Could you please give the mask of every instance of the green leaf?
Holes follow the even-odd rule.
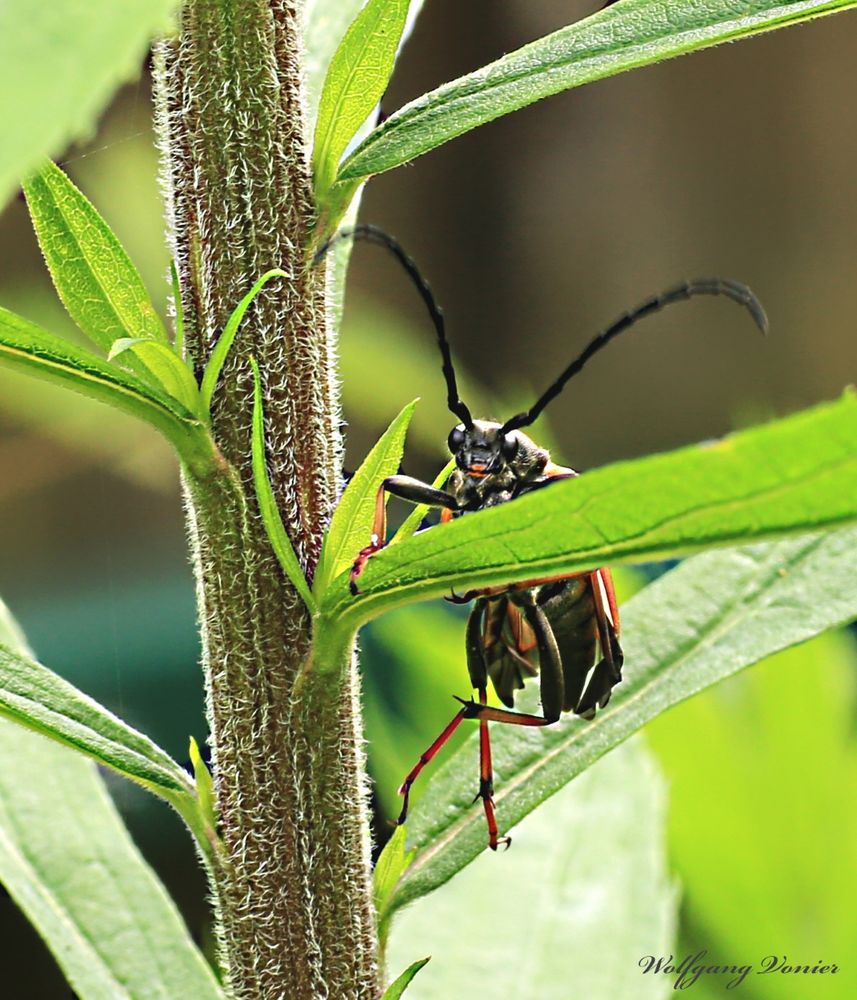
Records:
[[[107,352],[117,340],[124,338],[143,339],[168,344],[168,337],[139,274],[118,239],[94,207],[57,166],[48,162],[24,183],[25,194],[41,249],[58,293],[70,316],[91,341]],[[131,366],[142,376],[149,370],[145,362],[135,356]]]
[[[185,996],[208,1000],[225,1000],[208,966],[195,947],[167,893],[141,857],[121,821],[93,764],[67,749],[0,718],[0,881],[45,941],[80,1000],[163,1000]],[[30,652],[16,624],[0,600],[0,643],[5,647],[3,655],[20,661],[23,675],[31,673]]]
[[[0,153],[0,206],[19,185],[19,178],[33,169],[44,156],[59,155],[72,139],[90,134],[99,116],[119,84],[138,78],[152,37],[169,29],[169,16],[176,6],[175,0],[124,0],[120,5],[111,0],[64,0],[60,3],[33,4],[30,0],[5,0],[0,6],[0,118],[4,130]]]
[[[693,3],[666,3],[661,0],[625,0],[536,41],[472,73],[444,85],[404,106],[370,134],[343,163],[336,181],[347,185],[403,164],[465,132],[558,92],[678,55],[854,7],[856,0],[699,0]]]
[[[364,4],[364,0],[307,0],[303,5],[304,17],[304,42],[306,49],[304,68],[307,114],[307,130],[314,133],[320,97],[329,66],[341,39]],[[331,235],[340,223],[350,227],[356,222],[360,200],[362,181],[349,185],[338,185],[335,200],[326,204],[325,217],[315,236],[322,241]],[[351,244],[343,240],[333,248],[328,267],[329,273],[328,286],[333,329],[338,328],[341,317],[345,273],[351,249]],[[423,0],[410,0],[408,16],[399,46],[400,53],[423,5]],[[369,133],[373,124],[371,113],[350,140],[354,146]]]
[[[162,433],[174,446],[185,463],[201,477],[210,472],[216,461],[214,446],[204,425],[180,403],[87,351],[0,307],[0,362],[59,385],[63,385],[146,421]]]
[[[569,1000],[572,996],[592,1000],[663,1000],[666,977],[643,976],[638,963],[644,954],[669,955],[673,948],[677,895],[668,871],[665,846],[666,787],[654,761],[637,739],[606,756],[519,825],[511,849],[499,858],[486,852],[442,890],[397,915],[390,937],[389,960],[394,967],[420,948],[432,952],[432,962],[408,995],[413,998],[500,996],[505,1000]],[[476,780],[475,765],[470,774],[472,787]]]
[[[254,284],[251,289],[241,300],[232,313],[221,335],[212,352],[205,369],[200,389],[203,411],[206,415],[210,413],[212,398],[223,367],[242,321],[248,309],[268,281],[276,277],[289,277],[282,269],[274,268],[264,273]]]
[[[273,549],[284,572],[300,595],[311,613],[316,613],[317,605],[282,521],[268,474],[265,444],[264,413],[260,374],[257,362],[251,357],[250,362],[253,371],[254,385],[253,429],[252,438],[252,460],[255,491],[264,525]]]
[[[192,783],[181,767],[147,737],[133,729],[106,709],[31,657],[17,653],[7,645],[0,643],[0,714],[87,755],[172,802],[177,798],[194,795]]]
[[[359,551],[369,544],[374,522],[377,492],[383,480],[397,472],[401,461],[406,433],[416,405],[415,400],[403,408],[364,460],[347,485],[336,507],[324,543],[314,582],[314,593],[321,597],[331,580],[352,566]]]
[[[344,574],[328,590],[323,613],[340,622],[343,632],[391,607],[445,593],[583,571],[610,564],[666,557],[711,547],[776,537],[786,533],[844,524],[857,519],[857,396],[848,392],[840,400],[707,444],[608,466],[414,536],[398,545],[385,548],[369,560],[360,579],[361,597],[350,598]]]
[[[194,377],[185,363],[175,352],[172,346],[155,341],[136,338],[123,338],[113,343],[108,356],[108,361],[112,361],[125,353],[131,353],[142,362],[151,374],[159,388],[172,398],[176,400],[192,413],[200,413],[200,393]]]
[[[42,937],[80,1000],[163,1000],[189,996],[197,1000],[226,1000],[207,964],[192,941],[174,904],[129,837],[93,764],[35,734],[0,719],[0,881]]]
[[[304,65],[308,130],[314,132],[320,97],[329,66],[343,36],[364,5],[364,0],[305,0],[303,7],[303,38],[306,51]]]
[[[396,827],[395,831],[381,853],[373,873],[374,900],[376,912],[378,916],[379,934],[382,944],[385,940],[388,923],[387,915],[388,905],[393,896],[398,881],[409,865],[415,852],[406,850],[406,830],[404,824]]]
[[[688,935],[703,941],[712,954],[762,957],[778,949],[774,942],[793,959],[812,952],[814,962],[820,957],[850,954],[857,936],[857,797],[844,791],[857,787],[857,743],[853,727],[857,674],[857,644],[853,635],[844,631],[825,635],[781,653],[662,715],[647,727],[647,738],[662,764],[670,789],[670,856],[682,882]],[[827,976],[816,976],[818,996],[853,996],[857,991],[857,969],[849,961],[826,987]],[[752,976],[753,995],[760,1000],[783,1000],[782,975]],[[831,856],[835,857],[835,877],[831,877]],[[716,876],[728,870],[728,881]]]
[[[430,961],[430,956],[414,962],[393,982],[392,982],[383,995],[382,1000],[398,1000],[403,994],[419,971]]]
[[[347,31],[330,63],[320,101],[314,141],[313,159],[316,199],[323,206],[326,193],[333,181],[341,158],[350,141],[384,94],[392,72],[398,47],[408,14],[409,0],[368,0]]]
[[[699,555],[658,580],[622,607],[625,679],[592,723],[568,717],[556,725],[536,730],[507,726],[493,726],[495,799],[500,825],[506,830],[587,767],[667,708],[764,657],[857,617],[857,527]],[[477,744],[472,738],[436,774],[408,821],[409,839],[419,851],[400,881],[390,907],[397,908],[441,885],[485,849],[486,837],[481,807],[473,805]],[[531,684],[516,706],[527,712],[537,710],[537,690]]]
[[[212,775],[200,753],[199,747],[192,735],[189,739],[189,757],[193,768],[200,813],[211,831],[216,831],[217,826],[215,792]]]

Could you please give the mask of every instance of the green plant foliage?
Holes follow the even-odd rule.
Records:
[[[316,196],[320,205],[324,205],[325,195],[335,176],[341,157],[349,143],[383,95],[393,70],[396,54],[408,14],[409,0],[368,0],[345,34],[330,63],[320,101],[314,141],[313,160]]]
[[[382,1000],[398,1000],[403,994],[419,971],[430,961],[430,957],[415,961],[399,976],[391,984],[383,994]]]
[[[609,704],[591,723],[572,718],[536,731],[522,727],[494,726],[495,799],[501,824],[507,829],[583,770],[668,707],[771,654],[857,617],[857,578],[853,571],[857,540],[857,528],[851,528],[701,555],[689,560],[645,589],[622,608],[623,644],[626,654],[626,677]],[[466,865],[486,848],[482,809],[473,805],[476,744],[473,738],[436,775],[408,820],[409,841],[419,849],[389,906],[398,907],[433,890]],[[518,703],[522,711],[537,711],[536,691],[532,684]]]
[[[703,48],[855,7],[855,0],[702,0],[694,3],[673,3],[662,0],[625,0],[536,41],[464,77],[448,83],[404,106],[368,135],[342,165],[336,181],[345,186],[403,164],[473,128],[559,92],[631,69]]]
[[[175,907],[129,837],[93,764],[67,749],[0,718],[0,881],[46,942],[80,1000],[154,1000],[190,996],[204,1000],[225,1000],[208,966],[192,942]],[[0,601],[0,656],[19,660],[22,675],[32,673],[31,652],[5,605]],[[134,732],[135,741],[146,740]]]
[[[834,977],[753,973],[741,988],[760,1000],[780,1000],[787,996],[849,997],[857,994],[857,969],[849,959],[857,936],[857,798],[851,793],[857,785],[857,751],[854,722],[857,646],[851,635],[828,634],[784,652],[662,715],[647,727],[648,740],[663,765],[670,787],[669,851],[682,883],[688,925],[677,955],[706,946],[711,956],[737,956],[758,966],[766,954],[787,954],[790,964],[837,962],[840,970]],[[715,977],[702,977],[712,981],[713,995],[724,995]]]
[[[289,277],[282,269],[275,268],[267,271],[255,282],[251,289],[241,300],[231,314],[223,332],[212,351],[204,372],[200,390],[202,401],[202,410],[206,415],[210,413],[212,398],[223,367],[242,321],[249,307],[267,283],[275,277]]]
[[[381,853],[373,873],[374,899],[375,907],[378,917],[379,935],[383,947],[388,927],[388,905],[393,895],[397,883],[409,865],[415,852],[406,848],[406,828],[399,825]]]
[[[209,967],[191,940],[173,903],[130,839],[93,764],[35,734],[0,719],[0,881],[42,937],[80,1000],[163,1000],[189,996],[197,1000],[225,1000]]]
[[[306,52],[304,63],[307,112],[307,131],[314,134],[319,101],[330,63],[345,33],[363,6],[365,0],[305,0],[303,7],[303,33]]]
[[[182,768],[148,738],[132,728],[56,674],[30,657],[15,652],[4,644],[0,644],[0,714],[81,752],[171,801],[193,795],[192,784]]]
[[[394,966],[421,948],[432,953],[432,962],[408,994],[413,1000],[484,995],[496,983],[504,1000],[567,1000],[570,996],[596,1000],[664,998],[664,982],[642,976],[637,963],[644,954],[671,954],[678,896],[668,874],[665,852],[666,790],[657,766],[639,741],[633,741],[612,752],[518,826],[511,849],[500,858],[486,852],[443,889],[397,915],[390,936],[389,957]],[[474,761],[470,786],[477,781]]]
[[[200,393],[192,373],[171,345],[151,340],[144,340],[137,338],[123,338],[113,343],[108,356],[108,361],[112,361],[126,353],[130,352],[143,362],[161,388],[172,398],[178,401],[191,412],[200,415]]]
[[[310,612],[315,613],[317,605],[282,521],[267,471],[264,423],[264,409],[260,374],[257,362],[250,358],[254,381],[253,426],[252,435],[252,460],[256,497],[268,537],[282,569],[302,598]]]
[[[137,270],[114,233],[94,207],[58,167],[49,161],[25,182],[24,189],[37,237],[57,292],[72,319],[93,343],[108,352],[119,339],[153,341],[168,345],[168,337]],[[132,349],[128,363],[142,376],[151,370],[145,360]]]
[[[30,0],[6,0],[0,6],[0,118],[4,130],[0,153],[0,206],[4,203],[23,177],[42,157],[59,153],[72,139],[88,134],[118,85],[138,77],[151,37],[168,29],[170,14],[177,5],[175,0],[124,0],[120,5],[110,0],[68,0],[34,5]]]
[[[214,446],[204,425],[179,402],[93,354],[0,307],[0,363],[72,389],[146,421],[162,433],[174,446],[186,464],[201,477],[209,472],[216,461]]]
[[[191,736],[189,740],[189,756],[193,769],[200,814],[208,827],[209,831],[216,831],[217,826],[216,811],[216,797],[212,774],[202,757],[196,740]]]
[[[314,590],[317,595],[322,595],[332,579],[352,566],[358,552],[369,543],[375,515],[377,491],[384,479],[398,472],[404,447],[405,436],[417,402],[413,401],[404,407],[372,449],[347,485],[338,503],[325,539],[314,582]]]
[[[326,595],[323,613],[351,628],[391,607],[460,589],[496,585],[591,569],[601,565],[651,559],[845,523],[857,519],[857,396],[848,392],[840,400],[707,444],[611,465],[522,497],[516,501],[460,518],[439,530],[421,532],[399,545],[387,547],[369,560],[360,579],[361,597],[350,598],[344,576],[335,581]]]

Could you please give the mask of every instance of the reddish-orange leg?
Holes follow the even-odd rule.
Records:
[[[480,785],[476,798],[482,798],[489,835],[489,847],[495,851],[500,844],[508,845],[511,841],[508,837],[499,837],[493,802],[493,772],[488,723],[492,721],[508,724],[539,727],[551,724],[545,718],[487,706],[487,689],[479,688],[479,702],[459,700],[463,706],[422,755],[415,766],[407,775],[399,790],[403,798],[403,806],[397,821],[400,826],[406,821],[409,804],[409,793],[416,779],[442,748],[465,719],[478,719],[480,724]]]

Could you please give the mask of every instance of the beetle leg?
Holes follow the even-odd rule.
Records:
[[[460,700],[463,707],[447,725],[424,753],[420,757],[417,763],[407,775],[399,790],[404,799],[402,808],[397,823],[404,824],[408,811],[410,790],[419,775],[442,748],[465,718],[472,718],[470,703]],[[474,687],[484,687],[487,682],[487,674],[481,649],[481,633],[485,602],[478,602],[472,611],[468,620],[466,636],[466,647],[471,679]]]
[[[403,802],[401,811],[397,821],[398,826],[404,824],[408,813],[410,789],[425,766],[429,764],[455,731],[463,720],[468,717],[467,708],[463,707],[452,719],[428,748],[420,757],[417,763],[404,780],[399,790],[399,794],[403,796]]]
[[[372,534],[369,545],[363,548],[357,555],[350,574],[349,586],[353,596],[359,593],[356,581],[369,558],[384,546],[386,535],[386,493],[417,504],[425,504],[454,511],[459,509],[458,501],[450,494],[410,477],[397,475],[386,478],[381,484],[377,492]]]
[[[621,681],[624,655],[618,639],[619,629],[618,615],[611,577],[607,569],[598,569],[591,574],[591,580],[600,650],[602,659],[596,664],[582,696],[574,712],[587,720],[593,718],[597,707],[604,708],[610,699],[613,687]]]
[[[499,837],[493,797],[493,770],[488,723],[492,721],[518,725],[540,727],[550,724],[546,718],[497,708],[487,705],[487,689],[482,686],[479,690],[479,701],[457,699],[462,702],[461,718],[474,718],[479,720],[480,728],[480,777],[479,790],[476,797],[482,799],[488,831],[488,846],[495,852],[500,845],[508,846],[511,842],[510,836]]]
[[[484,618],[487,604],[486,600],[479,600],[470,615],[466,632],[466,648],[468,669],[472,686],[479,691],[479,706],[474,702],[463,703],[463,711],[466,718],[475,710],[479,713],[487,710],[487,689],[488,675],[484,652]],[[500,844],[509,845],[511,841],[508,837],[499,838],[493,799],[493,771],[488,720],[478,713],[479,724],[480,756],[479,788],[476,798],[482,800],[489,836],[489,847],[495,851]]]
[[[554,633],[546,614],[536,603],[534,596],[528,591],[527,602],[522,605],[522,611],[536,638],[539,654],[540,688],[543,713],[547,724],[558,721],[562,710],[565,686],[561,658]]]
[[[493,799],[493,769],[488,722],[483,716],[479,718],[480,733],[480,776],[479,791],[476,797],[482,799],[488,831],[490,849],[496,851],[501,844],[508,848],[511,843],[510,836],[499,837]],[[487,706],[487,689],[482,686],[479,690],[479,703],[483,706]]]

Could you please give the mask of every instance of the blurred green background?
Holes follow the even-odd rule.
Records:
[[[500,417],[535,397],[588,338],[627,306],[683,277],[715,273],[747,281],[765,302],[772,324],[766,341],[730,303],[702,299],[650,321],[602,356],[550,408],[550,427],[535,428],[562,461],[580,469],[705,438],[836,395],[855,375],[857,203],[853,180],[857,135],[850,100],[857,17],[846,15],[695,55],[570,92],[484,127],[369,185],[360,216],[395,233],[423,267],[448,315],[449,332],[473,411]],[[657,721],[650,736],[671,788],[669,857],[684,886],[679,954],[702,946],[734,963],[782,952],[798,962],[835,961],[847,967],[838,977],[803,985],[769,975],[740,987],[748,998],[857,996],[853,958],[857,927],[857,817],[855,813],[854,641],[848,635],[819,640],[720,686]],[[170,451],[145,428],[70,394],[0,371],[0,591],[47,663],[184,759],[188,735],[205,738],[193,604],[176,467]],[[351,469],[405,401],[421,395],[406,458],[408,473],[429,478],[442,466],[449,427],[439,363],[419,301],[395,266],[371,247],[354,253],[342,344],[344,404]],[[452,608],[432,606],[383,619],[363,635],[367,722],[381,831],[397,807],[395,785],[453,708],[451,693],[467,694],[462,619]],[[126,244],[157,300],[167,298],[166,262],[147,69],[138,84],[122,90],[90,141],[68,151],[65,163]],[[586,3],[431,0],[409,42],[384,105],[388,109],[592,10]],[[206,936],[204,890],[188,840],[167,810],[124,783],[112,785],[139,842],[179,901],[198,940]],[[14,201],[0,218],[0,302],[56,331],[74,336],[43,268],[22,201]],[[1,899],[0,934],[7,955],[33,954],[15,1000],[71,995],[8,900]],[[730,995],[711,982],[693,986],[697,997]]]

